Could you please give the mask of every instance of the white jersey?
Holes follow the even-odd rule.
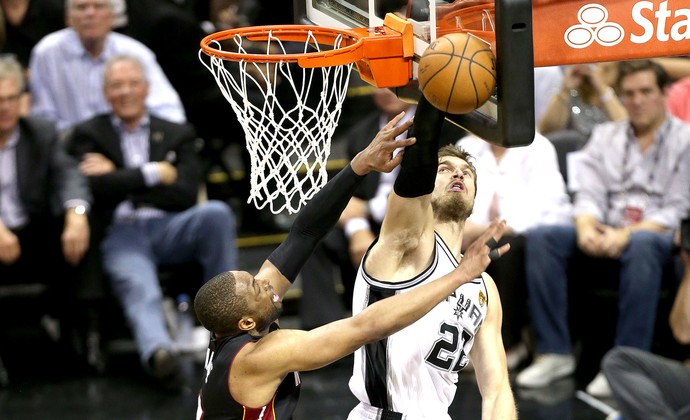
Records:
[[[353,375],[349,382],[350,389],[361,403],[350,415],[349,419],[366,418],[376,418],[361,413],[372,411],[371,406],[403,414],[402,418],[410,420],[425,419],[450,419],[447,413],[455,394],[459,371],[467,365],[469,352],[474,342],[474,338],[486,316],[488,304],[487,288],[482,278],[478,278],[463,285],[421,319],[386,339],[362,347],[355,352]],[[440,237],[435,233],[435,248],[433,261],[422,273],[411,279],[397,282],[381,282],[368,275],[364,269],[364,264],[360,265],[354,289],[353,304],[353,316],[378,300],[397,294],[404,293],[449,273],[458,265],[457,260]]]

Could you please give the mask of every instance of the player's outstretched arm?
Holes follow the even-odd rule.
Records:
[[[267,374],[279,374],[281,379],[287,372],[310,370],[327,365],[353,352],[362,345],[382,339],[411,324],[423,316],[460,286],[480,276],[490,262],[489,247],[486,243],[491,237],[499,241],[505,229],[505,221],[493,223],[479,239],[469,247],[458,267],[447,275],[404,294],[397,295],[377,302],[355,316],[334,322],[310,331],[280,330],[270,333],[261,340],[252,351],[254,358],[250,368],[260,369]],[[509,243],[497,249],[502,254],[509,251]]]
[[[373,247],[365,264],[368,273],[380,279],[389,278],[405,265],[410,266],[413,270],[427,263],[427,259],[431,254],[434,243],[433,235],[434,221],[431,203],[431,194],[434,190],[438,166],[439,138],[445,114],[433,106],[422,96],[416,109],[415,122],[410,132],[418,141],[407,149],[394,184],[393,190],[389,195],[387,208],[377,243]]]
[[[404,150],[394,157],[393,153],[397,148],[413,145],[416,139],[410,138],[396,140],[396,137],[406,131],[412,123],[413,118],[395,127],[404,116],[404,112],[398,115],[379,131],[376,136],[366,148],[355,156],[349,165],[328,182],[300,212],[285,240],[268,258],[256,276],[257,279],[268,278],[278,295],[282,297],[296,277],[318,243],[337,222],[342,212],[365,175],[372,171],[389,172],[400,164],[404,154]]]

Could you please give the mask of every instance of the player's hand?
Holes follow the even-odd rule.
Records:
[[[408,138],[396,140],[396,137],[409,129],[413,122],[413,117],[396,127],[396,126],[406,113],[401,112],[380,130],[376,136],[369,145],[352,159],[351,164],[353,171],[359,175],[364,175],[372,171],[385,172],[389,172],[399,165],[405,150],[401,150],[396,154],[393,153],[399,148],[403,148],[414,144],[415,138]]]
[[[89,247],[89,242],[90,230],[88,222],[88,217],[84,214],[77,214],[68,210],[65,219],[65,225],[61,237],[62,250],[66,261],[75,267],[83,257]]]
[[[497,243],[502,237],[506,228],[506,220],[500,221],[493,221],[487,229],[468,247],[461,260],[458,269],[461,269],[472,279],[479,277],[486,269],[492,261],[504,255],[510,250],[510,244],[507,243],[499,247]]]
[[[17,261],[21,254],[21,247],[18,238],[15,234],[0,223],[0,262],[6,265],[10,265]]]

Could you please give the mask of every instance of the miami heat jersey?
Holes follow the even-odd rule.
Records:
[[[409,420],[426,419],[440,420],[450,418],[447,413],[456,391],[458,372],[467,365],[469,353],[477,333],[486,316],[488,301],[487,289],[483,279],[477,278],[471,282],[464,284],[421,319],[386,339],[364,346],[355,352],[353,374],[349,383],[351,391],[362,402],[370,406],[401,413]],[[368,275],[364,269],[364,263],[360,266],[355,284],[353,300],[353,316],[379,300],[398,294],[405,293],[448,273],[458,266],[457,260],[440,237],[436,234],[433,261],[422,273],[412,279],[390,283],[380,281]],[[354,409],[349,418],[361,418]]]
[[[282,382],[272,400],[266,405],[262,407],[247,407],[234,400],[231,391],[228,380],[231,366],[236,355],[247,343],[261,339],[247,334],[243,334],[239,336],[225,338],[216,342],[212,342],[207,354],[206,367],[206,376],[198,397],[197,420],[290,420],[296,406],[300,389],[300,379],[298,373],[289,373]]]

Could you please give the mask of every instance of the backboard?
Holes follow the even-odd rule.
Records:
[[[534,100],[532,20],[532,0],[494,0],[463,0],[447,1],[425,0],[294,0],[297,23],[344,29],[365,28],[376,28],[390,25],[386,14],[393,14],[410,24],[414,38],[411,74],[405,85],[395,86],[379,86],[374,79],[367,79],[360,69],[362,79],[379,87],[388,87],[394,90],[401,99],[415,102],[422,96],[416,85],[418,62],[424,52],[437,37],[445,33],[456,31],[455,27],[464,24],[458,14],[463,9],[478,7],[480,11],[472,24],[478,35],[491,43],[497,58],[497,87],[493,96],[480,108],[468,114],[454,115],[448,114],[447,119],[474,134],[490,142],[507,147],[529,145],[534,137]],[[494,16],[481,12],[482,7],[495,10]],[[483,37],[484,32],[493,36],[496,40]],[[429,22],[438,22],[434,26]]]

